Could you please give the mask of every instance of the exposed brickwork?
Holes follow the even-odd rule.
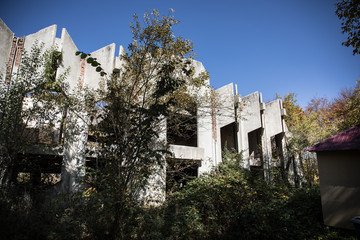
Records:
[[[9,83],[11,77],[13,64],[15,55],[16,53],[17,37],[14,37],[13,40],[11,49],[10,54],[10,55],[6,70],[6,78],[5,83]]]
[[[16,53],[15,66],[18,67],[20,65],[21,57],[23,50],[24,46],[24,42],[25,38],[23,37],[22,37],[18,39],[17,44],[17,49]]]
[[[18,67],[20,64],[21,60],[21,56],[23,51],[25,39],[24,37],[19,38],[14,36],[11,49],[9,59],[6,70],[6,78],[5,83],[9,83],[9,81],[10,81],[14,65],[16,67]]]
[[[216,129],[217,131],[216,124],[217,126],[216,119],[216,108],[214,103],[212,102],[211,106],[211,110],[212,126],[212,136],[215,141],[217,140],[217,133]]]
[[[84,88],[83,87],[84,82],[85,66],[85,59],[81,59],[80,75],[78,84],[80,89]]]

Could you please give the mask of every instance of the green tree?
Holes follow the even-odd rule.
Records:
[[[342,33],[347,34],[348,36],[347,41],[343,42],[342,44],[348,47],[351,46],[353,49],[353,54],[360,54],[360,0],[341,0],[336,3],[336,13],[339,18],[342,22]]]
[[[87,182],[91,190],[89,196],[97,214],[102,216],[99,220],[104,227],[103,234],[109,236],[113,239],[127,239],[131,237],[132,216],[132,211],[141,205],[141,200],[147,200],[148,192],[154,190],[148,188],[150,179],[154,185],[158,181],[165,184],[164,178],[165,157],[169,154],[165,143],[166,123],[165,118],[179,108],[186,109],[187,105],[184,99],[188,97],[195,100],[199,89],[203,88],[208,77],[206,73],[197,74],[192,64],[193,46],[191,42],[180,37],[175,37],[172,28],[179,22],[171,16],[162,16],[155,10],[150,13],[146,13],[142,22],[135,16],[130,26],[133,34],[133,42],[128,46],[128,51],[121,56],[122,66],[119,73],[108,75],[105,86],[94,94],[90,94],[94,103],[88,108],[94,123],[89,128],[95,145],[96,167],[88,170]],[[165,189],[154,189],[160,192]],[[82,57],[91,57],[86,54]]]
[[[317,182],[318,178],[316,157],[312,154],[306,152],[306,149],[321,140],[329,134],[324,124],[327,123],[327,119],[325,115],[326,111],[325,110],[328,104],[326,100],[322,99],[312,99],[310,104],[305,110],[298,105],[295,94],[288,94],[284,96],[283,105],[287,112],[285,119],[290,134],[287,139],[287,146],[288,156],[287,163],[284,170],[287,176],[292,176],[288,174],[291,166],[293,170],[293,180],[298,187],[303,181],[311,185]]]
[[[331,107],[331,111],[335,119],[337,119],[336,124],[337,129],[338,127],[338,132],[345,130],[360,123],[360,86],[358,80],[358,84],[353,88],[342,90],[339,95],[339,97],[335,98],[333,102]]]
[[[56,78],[56,71],[61,63],[61,53],[51,49],[45,51],[41,45],[35,43],[32,47],[30,53],[23,52],[21,62],[18,72],[11,76],[7,76],[0,84],[0,152],[1,188],[4,190],[16,182],[18,166],[25,165],[31,171],[36,169],[36,163],[27,161],[26,156],[28,150],[34,148],[34,144],[43,151],[47,147],[51,147],[53,141],[47,134],[55,125],[58,119],[58,115],[62,112],[65,105],[65,101],[64,94],[67,88],[65,83],[66,73]]]
[[[285,118],[290,134],[287,144],[289,155],[289,161],[293,162],[296,158],[299,162],[298,167],[304,174],[304,178],[308,184],[313,184],[318,182],[318,178],[317,163],[315,155],[310,153],[306,152],[306,148],[316,144],[346,129],[359,124],[360,114],[360,96],[359,85],[350,89],[342,90],[337,98],[331,101],[325,98],[315,98],[311,99],[308,105],[303,109],[297,104],[295,94],[288,94],[284,96],[283,104],[288,113]],[[297,165],[294,161],[293,166]]]
[[[17,72],[0,80],[0,216],[1,220],[0,235],[6,239],[43,239],[48,238],[47,233],[51,232],[51,224],[57,225],[55,214],[48,214],[50,210],[40,206],[46,198],[45,190],[49,189],[41,175],[43,167],[41,161],[48,152],[61,157],[63,143],[61,131],[56,139],[54,132],[60,126],[64,127],[64,114],[66,109],[71,106],[72,98],[67,95],[67,85],[65,81],[68,71],[61,75],[57,74],[57,69],[62,63],[62,54],[54,49],[44,49],[42,44],[35,43],[29,51],[22,52],[20,65]],[[47,163],[51,164],[50,156],[47,154]]]
[[[281,185],[271,184],[250,171],[241,167],[242,155],[225,150],[223,161],[208,174],[203,175],[187,184],[184,188],[177,192],[169,198],[164,213],[164,221],[162,233],[162,239],[256,239],[307,239],[316,238],[316,234],[322,230],[321,202],[318,189],[292,189],[286,188]]]

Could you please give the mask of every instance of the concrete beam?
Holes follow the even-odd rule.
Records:
[[[184,159],[199,160],[203,160],[204,158],[204,149],[202,148],[197,147],[193,147],[177,145],[170,145],[170,150],[173,154],[173,157],[179,159]]]

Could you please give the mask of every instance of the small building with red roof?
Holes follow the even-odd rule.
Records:
[[[360,124],[359,124],[335,135],[307,149],[309,151],[313,151],[317,154],[320,184],[320,188],[324,223],[330,226],[353,229],[353,225],[349,220],[355,216],[360,216]]]

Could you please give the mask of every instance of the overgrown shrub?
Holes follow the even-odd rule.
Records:
[[[202,176],[186,185],[184,189],[173,195],[168,201],[164,218],[166,223],[164,232],[164,239],[311,239],[322,233],[323,229],[320,196],[318,188],[303,189],[290,189],[283,186],[272,185],[260,178],[255,176],[248,170],[240,167],[241,156],[228,152],[221,164],[209,174]]]
[[[261,178],[254,175],[248,170],[240,167],[241,158],[239,154],[229,154],[221,164],[208,174],[202,176],[187,183],[185,187],[170,196],[162,206],[153,207],[141,205],[140,203],[129,204],[121,224],[122,235],[120,239],[171,240],[230,239],[329,239],[355,239],[352,232],[323,226],[319,188],[289,188],[282,185],[273,185]],[[99,195],[79,192],[78,194],[58,196],[56,200],[50,201],[44,200],[41,205],[27,202],[26,194],[13,194],[18,197],[0,197],[0,233],[3,239],[84,239],[88,240],[97,239],[111,239],[112,221],[114,216],[113,207],[106,203],[107,199],[100,199]]]

